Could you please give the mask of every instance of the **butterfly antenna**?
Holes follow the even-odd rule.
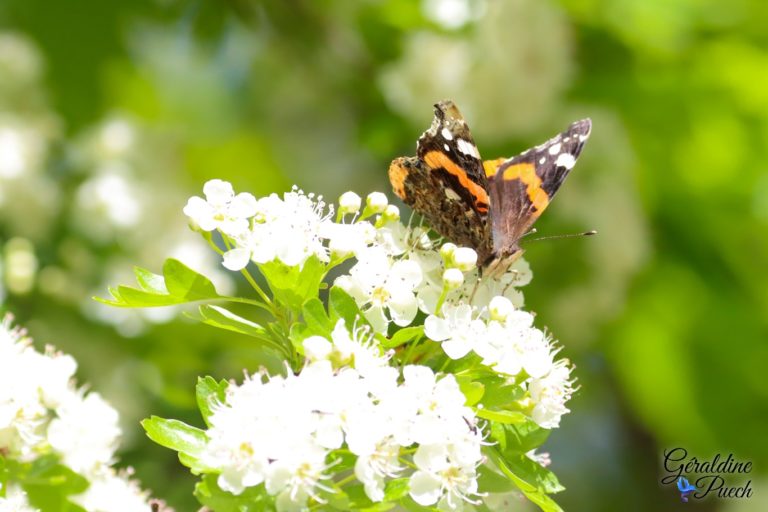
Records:
[[[532,229],[521,236],[520,239],[524,238],[533,234],[537,233],[539,231],[535,228],[532,228]]]
[[[586,232],[571,234],[567,234],[548,236],[531,239],[526,242],[529,242],[547,240],[552,240],[570,238],[580,237],[587,236],[592,236],[597,234],[597,230],[591,230]]]

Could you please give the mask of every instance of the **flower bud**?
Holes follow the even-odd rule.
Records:
[[[460,247],[455,250],[453,254],[453,259],[456,267],[462,271],[467,272],[475,268],[477,261],[477,254],[475,250],[465,247]]]
[[[367,206],[369,210],[373,213],[383,213],[388,205],[388,200],[385,194],[378,192],[371,192],[367,197]]]
[[[400,213],[399,208],[395,205],[390,204],[386,208],[383,214],[384,219],[389,222],[390,221],[396,221],[400,220]]]
[[[490,319],[502,322],[506,320],[509,315],[514,309],[514,307],[510,300],[502,296],[495,296],[490,302],[489,307]]]
[[[360,210],[361,204],[361,197],[357,194],[351,191],[348,191],[341,195],[339,199],[339,211],[343,214],[352,213],[352,214],[356,213]]]
[[[455,268],[450,268],[444,271],[443,276],[444,286],[449,290],[455,290],[463,284],[464,280],[464,275],[459,269]]]
[[[440,250],[440,253],[443,259],[447,263],[453,262],[453,257],[457,247],[455,244],[449,242],[444,244],[443,244]]]

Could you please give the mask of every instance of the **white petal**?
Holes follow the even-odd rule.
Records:
[[[383,308],[374,306],[367,310],[364,315],[376,332],[382,333],[386,333],[389,325],[389,321],[384,313]]]
[[[249,193],[241,193],[236,195],[230,204],[228,212],[230,216],[241,218],[248,218],[254,216],[257,210],[257,201],[253,195]]]
[[[450,324],[445,320],[431,314],[425,321],[424,328],[425,335],[430,339],[434,341],[443,341],[447,339],[451,336],[452,332]]]
[[[392,318],[396,325],[403,327],[409,325],[415,317],[418,311],[418,304],[413,294],[409,292],[397,297],[393,296],[388,302],[389,311]]]
[[[251,255],[250,250],[243,248],[235,248],[223,254],[223,266],[228,269],[234,271],[239,271],[246,267],[250,259]]]
[[[189,199],[183,210],[184,214],[191,218],[199,227],[205,231],[211,231],[217,227],[217,224],[213,217],[214,213],[213,209],[206,201],[199,197],[195,196]]]
[[[234,196],[234,192],[231,183],[218,179],[214,179],[205,183],[203,190],[207,200],[211,205],[218,206],[222,206],[231,201]]]
[[[472,350],[473,344],[470,340],[460,337],[456,338],[452,338],[442,342],[442,348],[448,357],[455,360],[463,357]]]
[[[392,278],[402,282],[405,287],[410,291],[411,291],[422,282],[422,272],[420,266],[415,261],[407,260],[400,260],[392,266],[391,274]]]
[[[409,495],[419,504],[425,506],[431,505],[437,502],[441,495],[441,482],[428,473],[421,471],[416,471],[411,477],[409,482],[410,486]]]
[[[327,359],[331,353],[332,349],[332,345],[326,338],[319,336],[311,336],[303,341],[304,352],[307,357],[313,360]]]

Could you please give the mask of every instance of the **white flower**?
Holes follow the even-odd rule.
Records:
[[[376,444],[372,453],[359,456],[355,464],[354,473],[358,480],[363,483],[366,494],[372,501],[377,502],[384,500],[385,477],[394,478],[403,469],[398,463],[400,447],[392,438],[387,438]]]
[[[343,224],[327,221],[323,223],[320,231],[322,238],[329,240],[328,248],[333,255],[341,258],[351,255],[355,255],[360,253],[372,243],[376,240],[377,233],[373,225],[366,221],[358,222],[350,224]]]
[[[371,334],[363,328],[357,328],[351,336],[344,319],[340,319],[335,326],[332,335],[332,343],[320,336],[313,336],[305,339],[303,343],[306,355],[312,361],[326,360],[331,362],[335,368],[346,366],[355,368],[363,377],[377,368],[388,367],[388,358],[383,353]]]
[[[313,497],[318,501],[322,502],[317,493],[316,487],[325,488],[319,481],[328,477],[323,473],[327,468],[325,461],[327,453],[322,447],[311,444],[300,445],[280,459],[271,464],[268,473],[265,483],[267,492],[272,495],[278,495],[276,502],[278,511],[284,511],[303,510],[309,497]]]
[[[479,441],[475,436],[468,436],[467,442],[472,448],[454,446],[449,444],[442,444],[420,445],[414,457],[414,461],[419,469],[410,477],[410,495],[419,505],[428,506],[438,503],[439,510],[462,510],[464,502],[477,503],[470,497],[478,495],[478,488],[476,468],[481,460]],[[474,459],[460,455],[462,451],[474,452]]]
[[[360,209],[362,200],[360,196],[352,191],[348,191],[341,195],[339,199],[339,211],[343,214],[351,213],[353,214],[357,213]]]
[[[31,506],[24,491],[19,487],[15,485],[9,485],[5,490],[5,497],[0,496],[0,512],[38,512],[38,509]]]
[[[305,195],[302,191],[294,187],[291,192],[285,193],[282,199],[275,194],[261,198],[256,202],[254,221],[251,229],[239,233],[232,237],[234,247],[224,254],[224,266],[231,270],[239,270],[245,267],[249,261],[262,264],[277,260],[288,266],[302,266],[308,258],[315,256],[324,262],[328,261],[328,252],[323,243],[323,230],[333,212],[325,213],[325,204],[321,198],[315,198],[314,194]]]
[[[460,269],[456,268],[449,268],[444,271],[443,276],[443,281],[445,285],[449,290],[453,290],[459,288],[463,284],[464,280],[464,275]]]
[[[371,212],[376,213],[383,213],[389,204],[386,195],[380,192],[371,192],[367,197],[367,206]]]
[[[428,338],[442,343],[443,350],[452,359],[459,359],[473,350],[477,341],[483,334],[485,325],[481,320],[473,319],[472,307],[466,304],[457,305],[445,304],[442,308],[440,316],[430,315],[425,322],[425,333]]]
[[[422,279],[421,268],[411,260],[401,260],[393,261],[381,247],[374,246],[361,253],[358,258],[358,262],[351,270],[349,276],[341,276],[335,283],[352,296],[362,308],[367,319],[378,332],[386,332],[390,319],[398,326],[408,326],[417,314],[418,306],[414,291]]]
[[[524,299],[518,288],[526,285],[533,279],[529,264],[522,258],[518,258],[505,274],[497,278],[484,277],[480,278],[476,271],[474,280],[467,278],[460,295],[468,298],[472,296],[472,303],[479,308],[486,307],[495,296],[505,296],[516,307],[523,307]]]
[[[89,488],[82,494],[72,497],[73,501],[89,512],[150,512],[151,508],[148,502],[148,493],[142,490],[136,482],[129,479],[128,475],[116,473],[111,469],[91,478]]]
[[[514,309],[513,304],[506,297],[496,296],[490,302],[488,308],[491,320],[495,320],[500,322],[504,322]]]
[[[56,410],[57,417],[52,420],[48,428],[48,440],[54,450],[60,453],[65,464],[78,473],[88,475],[98,468],[111,463],[121,432],[118,426],[118,413],[97,393],[92,392],[83,398],[79,393],[72,392],[69,399],[65,400]]]
[[[532,399],[535,404],[532,416],[533,420],[543,428],[551,429],[558,427],[562,416],[570,411],[564,405],[570,398],[573,392],[572,382],[570,378],[570,368],[564,359],[556,363],[548,375],[531,381],[528,388]]]
[[[246,193],[235,194],[231,184],[225,181],[215,179],[207,182],[204,186],[205,199],[195,196],[189,199],[183,211],[189,217],[204,231],[211,231],[218,229],[230,236],[238,236],[248,229],[248,219],[256,214],[256,200],[253,195]]]
[[[465,247],[455,248],[452,257],[453,257],[453,261],[457,268],[464,272],[467,272],[475,268],[477,261],[477,254],[475,250]]]

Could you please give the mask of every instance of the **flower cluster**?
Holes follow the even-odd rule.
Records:
[[[242,273],[255,292],[255,297],[231,297],[220,293],[209,279],[174,260],[167,260],[161,276],[140,268],[135,272],[140,288],[116,287],[107,303],[126,308],[213,301],[258,307],[263,325],[221,305],[203,304],[199,311],[203,323],[253,337],[265,349],[285,362],[283,373],[251,372],[242,384],[205,377],[197,386],[198,401],[207,429],[200,429],[174,420],[152,417],[142,424],[154,441],[180,452],[180,460],[203,478],[196,496],[208,508],[244,509],[258,502],[283,511],[339,506],[354,509],[398,506],[409,511],[435,506],[442,510],[460,510],[468,503],[494,509],[492,492],[520,492],[544,507],[557,508],[545,494],[562,489],[535,451],[547,437],[546,430],[558,427],[573,391],[570,362],[556,358],[559,350],[545,332],[534,326],[534,315],[523,310],[522,287],[532,279],[529,266],[521,257],[499,276],[484,275],[475,250],[435,238],[427,226],[402,223],[399,209],[378,191],[363,198],[351,191],[340,196],[337,207],[294,187],[289,193],[261,198],[237,192],[224,180],[206,182],[203,197],[191,197],[184,210],[194,228],[221,257],[224,268]]]
[[[240,386],[229,385],[224,403],[217,403],[209,420],[208,440],[201,462],[221,472],[218,481],[220,488],[236,494],[263,482],[268,493],[277,496],[278,509],[301,510],[309,497],[323,504],[322,492],[334,492],[329,481],[337,468],[329,455],[343,448],[355,455],[354,473],[372,502],[381,502],[385,495],[385,480],[405,473],[406,463],[418,469],[410,475],[410,496],[423,506],[443,501],[451,508],[477,494],[476,468],[481,462],[481,437],[473,411],[464,405],[465,399],[453,375],[438,377],[428,366],[406,365],[402,372],[388,365],[388,357],[381,353],[363,328],[350,334],[343,320],[339,320],[330,338],[315,336],[305,339],[304,346],[310,361],[298,375],[268,377],[263,374],[253,375]]]
[[[73,378],[77,365],[73,358],[49,348],[43,353],[36,351],[21,329],[12,326],[10,317],[6,316],[0,325],[0,453],[7,461],[15,461],[18,472],[18,482],[12,474],[6,489],[0,489],[0,510],[36,510],[29,504],[25,491],[24,468],[44,457],[52,458],[90,483],[85,490],[70,496],[70,500],[89,511],[117,510],[134,511],[150,511],[146,494],[124,475],[114,470],[112,466],[121,431],[118,425],[118,413],[99,394],[75,387]]]

